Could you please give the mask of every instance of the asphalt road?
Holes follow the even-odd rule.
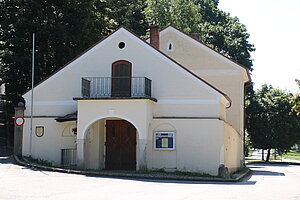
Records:
[[[275,165],[255,164],[249,165],[253,171],[253,175],[238,183],[218,183],[196,182],[165,181],[145,180],[137,180],[110,178],[91,177],[80,175],[68,174],[30,169],[11,163],[11,159],[0,155],[0,200],[38,200],[36,199],[71,200],[86,200],[101,199],[105,200],[116,199],[120,200],[127,199],[133,200],[136,199],[143,200],[147,199],[178,200],[212,200],[210,199],[234,200],[238,199],[245,200],[249,199],[253,200],[258,199],[269,200],[300,200],[300,165]]]

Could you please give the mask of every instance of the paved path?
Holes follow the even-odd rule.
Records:
[[[99,199],[108,200],[112,199],[151,200],[157,199],[170,200],[168,199],[177,200],[202,200],[220,199],[225,200],[251,200],[259,199],[268,200],[300,200],[300,166],[292,165],[275,165],[255,164],[249,165],[254,172],[251,178],[249,177],[242,182],[238,183],[217,183],[195,182],[162,181],[142,180],[135,180],[111,178],[89,177],[82,175],[76,175],[30,169],[13,164],[11,159],[0,155],[0,200],[34,200],[41,199],[46,200],[50,199],[57,200],[83,200],[88,200]]]

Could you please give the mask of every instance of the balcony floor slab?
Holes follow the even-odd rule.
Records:
[[[152,97],[74,97],[73,100],[121,100],[136,99],[140,99],[138,100],[142,99],[153,100],[151,101],[157,102],[157,99],[156,99]]]

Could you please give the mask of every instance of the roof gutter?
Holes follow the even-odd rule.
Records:
[[[232,101],[227,95],[223,95],[220,100],[223,105],[225,105],[226,109],[231,107],[232,103]]]

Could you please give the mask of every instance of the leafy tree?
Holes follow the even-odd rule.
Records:
[[[296,111],[297,116],[300,117],[300,93],[297,93],[292,100],[293,107],[292,109],[295,113]],[[299,86],[300,89],[300,80],[295,79],[297,80],[296,81]]]
[[[100,1],[90,0],[83,1],[77,0],[56,1],[28,0],[2,0],[0,3],[0,22],[0,62],[1,66],[0,71],[1,80],[0,85],[5,82],[6,90],[6,94],[10,100],[16,103],[20,100],[19,96],[31,86],[31,69],[32,33],[36,33],[36,58],[35,83],[39,82],[50,74],[69,61],[108,32],[106,23],[105,9]],[[105,13],[97,15],[94,13]]]
[[[253,148],[266,149],[268,150],[266,161],[269,161],[270,153],[271,149],[276,149],[284,152],[288,150],[296,143],[299,138],[299,134],[300,123],[295,114],[296,113],[291,112],[292,107],[291,102],[292,94],[288,94],[283,91],[279,89],[276,89],[271,86],[263,85],[262,88],[255,92],[247,108],[248,118],[247,129]]]
[[[233,17],[217,8],[218,4],[218,0],[147,0],[148,5],[146,9],[147,20],[152,24],[158,25],[162,27],[172,24],[176,26],[187,33],[200,33],[200,40],[211,46],[213,48],[252,70],[252,62],[250,52],[254,51],[254,46],[248,42],[249,36],[245,26],[239,22],[238,18]]]
[[[141,36],[145,35],[147,30],[149,26],[145,16],[144,9],[146,8],[146,4],[145,0],[122,0],[124,1],[116,0],[106,0],[106,3],[108,11],[108,15],[109,19],[113,22],[112,25],[112,29],[115,29],[121,25],[123,25],[129,29],[134,31],[134,32],[140,36]]]
[[[232,18],[227,14],[217,8],[218,0],[126,0],[122,1],[116,0],[68,0],[64,1],[20,0],[1,0],[0,5],[0,71],[1,83],[6,83],[6,93],[11,101],[16,103],[20,101],[19,95],[30,88],[31,78],[31,43],[32,33],[36,33],[36,66],[35,83],[39,82],[80,53],[96,41],[101,38],[120,25],[124,25],[139,35],[145,35],[148,28],[148,23],[156,24],[162,27],[172,23],[188,33],[200,32],[202,41],[207,43],[217,50],[243,64],[250,69],[252,65],[249,53],[254,50],[252,45],[248,43],[248,35],[244,26],[238,22],[238,18]]]
[[[201,15],[199,12],[199,6],[194,4],[193,1],[187,0],[147,0],[148,5],[146,11],[147,18],[150,24],[160,25],[158,26],[164,27],[170,24],[172,24],[176,26],[185,32],[190,33],[196,32],[200,29]]]

